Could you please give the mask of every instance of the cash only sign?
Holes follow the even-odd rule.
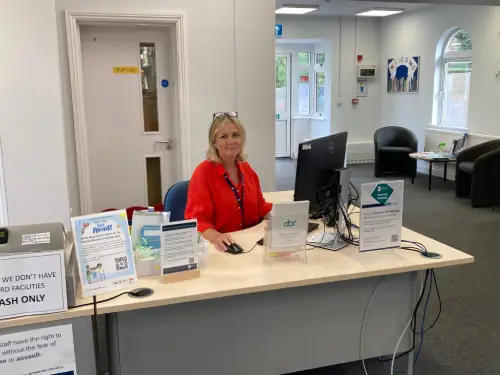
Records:
[[[39,314],[67,311],[67,300],[65,276],[65,266],[63,250],[30,253],[0,255],[0,319]]]

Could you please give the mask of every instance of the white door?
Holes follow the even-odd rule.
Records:
[[[92,212],[99,212],[105,209],[135,206],[150,206],[162,203],[165,192],[174,181],[176,174],[176,153],[167,142],[174,137],[173,118],[173,93],[164,80],[170,80],[174,50],[171,40],[172,28],[81,26],[81,40],[87,124]]]
[[[276,54],[275,60],[276,70],[275,100],[276,102],[275,137],[276,157],[291,157],[291,152],[290,148],[291,140],[290,128],[291,126],[291,110],[290,106],[291,102],[290,77],[290,70],[291,54]]]

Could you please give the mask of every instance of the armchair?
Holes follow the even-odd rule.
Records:
[[[416,176],[417,160],[409,158],[409,154],[417,152],[418,146],[418,141],[416,135],[409,129],[397,126],[387,126],[377,130],[374,135],[375,157],[375,176],[378,177],[385,173],[400,173],[414,178]]]
[[[483,207],[500,205],[500,140],[493,140],[469,148],[464,150],[458,154],[456,162],[455,193],[457,197],[471,197],[472,207]]]

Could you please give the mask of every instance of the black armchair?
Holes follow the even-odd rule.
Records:
[[[480,207],[500,205],[500,140],[493,140],[469,148],[462,151],[458,154],[456,162],[455,191],[457,197],[472,197],[472,207]]]
[[[417,152],[418,146],[418,141],[416,135],[409,129],[397,126],[389,126],[378,129],[374,134],[375,156],[375,176],[378,177],[385,173],[400,173],[414,178],[416,175],[417,163],[416,159],[410,159],[409,154]]]

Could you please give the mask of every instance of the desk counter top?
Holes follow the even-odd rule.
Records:
[[[429,251],[441,253],[442,259],[428,259],[415,252],[398,249],[359,253],[357,247],[349,246],[337,252],[333,252],[321,249],[314,249],[307,252],[307,265],[300,259],[275,259],[271,261],[266,257],[263,246],[256,246],[250,253],[235,255],[220,252],[210,247],[208,253],[207,268],[202,269],[200,278],[169,284],[162,283],[159,276],[140,278],[137,287],[147,287],[154,290],[154,295],[141,299],[122,296],[108,302],[99,304],[97,309],[99,314],[132,310],[223,297],[295,287],[385,275],[474,263],[474,257],[403,227],[402,237],[406,240],[416,241],[425,245]],[[0,321],[0,328],[57,320],[92,314],[94,309],[90,306],[71,310],[65,313],[19,318]],[[233,239],[248,252],[264,234],[263,224],[233,234]],[[290,201],[293,197],[293,192],[275,192],[265,194],[266,199],[271,202]],[[119,292],[98,296],[99,301],[120,293]],[[80,299],[79,304],[91,302],[91,299]]]

